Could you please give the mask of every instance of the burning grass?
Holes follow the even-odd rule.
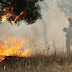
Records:
[[[14,37],[15,36],[11,36],[7,38],[4,38],[3,42],[0,42],[0,48],[1,46],[0,51],[0,56],[1,54],[0,58],[0,62],[1,60],[0,65],[0,71],[3,72],[71,72],[72,70],[72,56],[71,52],[70,55],[63,54],[65,55],[61,54],[59,54],[53,53],[55,54],[51,55],[47,56],[49,55],[45,56],[44,54],[40,54],[36,53],[36,55],[30,55],[29,53],[33,52],[29,50],[31,49],[29,48],[27,49],[22,52],[18,52],[22,45],[25,45],[28,41],[26,42],[24,39],[20,40]]]
[[[4,38],[3,42],[0,42],[0,62],[5,59],[6,56],[11,56],[24,57],[30,57],[30,53],[32,52],[32,49],[28,48],[26,49],[22,49],[21,51],[21,47],[24,47],[26,43],[27,42],[23,39],[24,40],[20,40],[14,37],[15,36],[11,36],[8,38]]]
[[[33,51],[28,50],[28,49],[20,53],[18,53],[18,51],[22,45],[23,43],[25,46],[26,42],[26,41],[22,39],[23,40],[19,40],[13,36],[11,36],[7,38],[4,38],[3,42],[0,42],[1,49],[0,50],[0,55],[1,53],[0,59],[1,63],[0,61],[0,71],[3,72],[71,72],[72,70],[72,55],[68,55],[67,57],[67,55],[59,54],[59,55],[55,53],[53,55],[49,55],[48,57],[48,55],[46,56],[43,54],[38,54],[38,53],[35,55],[30,55],[32,56],[28,55],[30,56],[27,55]],[[9,43],[11,44],[8,44]]]
[[[72,56],[70,52],[70,55],[66,56],[68,55],[59,54],[53,53],[55,54],[51,55],[47,56],[49,55],[45,56],[44,54],[40,54],[36,53],[36,55],[27,56],[29,55],[27,54],[32,52],[27,50],[26,50],[22,52],[23,56],[20,54],[18,53],[17,55],[17,52],[19,48],[20,45],[21,47],[22,43],[26,44],[25,43],[23,40],[17,40],[17,38],[13,37],[8,37],[10,38],[5,38],[2,44],[1,44],[4,50],[3,51],[1,56],[0,57],[1,60],[0,65],[0,71],[3,72],[72,72]],[[10,42],[10,40],[14,42],[11,42],[10,47],[12,44],[15,49],[14,45],[16,42],[16,46],[18,42],[18,46],[15,50],[14,52],[14,49],[11,47],[12,48],[8,47],[8,42]],[[6,51],[4,48],[5,46],[7,49]],[[21,44],[21,45],[19,44],[20,42]]]

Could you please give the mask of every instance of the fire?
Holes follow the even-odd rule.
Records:
[[[10,11],[3,15],[2,16],[1,22],[3,22],[11,16],[10,14],[11,14],[12,11],[13,13],[13,8],[11,8],[11,12],[10,13]],[[15,17],[14,21],[11,21],[12,25],[13,24],[18,20],[18,18],[24,14],[25,15],[24,11],[22,11],[19,15]],[[4,10],[5,12],[5,9]]]
[[[25,57],[30,57],[30,54],[32,50],[28,48],[21,51],[21,47],[25,45],[27,43],[23,40],[17,40],[14,36],[10,36],[8,39],[6,38],[2,41],[4,42],[0,42],[0,62],[5,59],[6,56],[12,56]]]
[[[20,13],[21,14],[15,17],[14,21],[11,21],[12,24],[14,24],[20,16],[24,14],[24,11],[23,11]]]
[[[2,62],[5,58],[5,56],[0,56],[0,62]]]
[[[3,22],[7,19],[11,17],[14,13],[14,8],[12,7],[6,7],[3,9],[4,13],[1,18],[1,22]],[[22,14],[24,18],[25,16],[26,18],[26,14],[23,10],[21,13],[14,18],[14,20],[10,21],[12,24],[15,24],[17,20],[21,19]]]
[[[23,56],[26,57],[30,57],[29,53],[33,50],[30,49],[27,49],[23,51],[20,56],[23,57]]]
[[[4,15],[3,14],[1,21],[2,22],[4,22],[8,17],[9,19],[9,13],[8,13]]]
[[[4,13],[2,16],[1,22],[3,22],[11,16],[10,14],[12,13],[14,9],[13,8],[13,7],[10,8],[11,10],[10,12],[9,9],[9,7],[6,7],[3,9]]]

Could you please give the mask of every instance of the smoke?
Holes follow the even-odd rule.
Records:
[[[34,50],[33,54],[35,54],[35,52],[49,54],[51,53],[51,55],[54,51],[53,45],[53,41],[54,41],[56,46],[55,50],[58,52],[62,52],[61,51],[65,52],[66,50],[66,36],[65,38],[66,33],[63,31],[64,27],[68,27],[69,22],[68,21],[66,17],[66,14],[62,11],[60,9],[57,5],[57,1],[55,0],[44,0],[44,3],[43,4],[41,3],[38,4],[41,6],[41,12],[43,19],[44,20],[37,20],[34,24],[30,25],[26,25],[25,21],[21,21],[20,24],[20,26],[16,26],[15,24],[15,26],[11,26],[9,22],[7,21],[3,22],[5,23],[0,24],[0,40],[1,40],[5,37],[7,37],[11,35],[13,35],[18,38],[22,38],[23,35],[24,37],[24,39],[31,40],[32,40],[30,46],[31,46],[35,49]],[[48,51],[47,48],[44,46],[47,46],[48,43],[50,47]],[[44,29],[46,33],[43,34],[43,28],[45,28],[46,29]],[[44,27],[44,24],[46,24],[46,26]],[[47,38],[44,37],[45,34]]]
[[[56,0],[57,2],[58,7],[62,10],[60,11],[64,11],[64,12],[68,18],[69,15],[70,16],[72,16],[72,7],[71,3],[72,5],[72,0]]]

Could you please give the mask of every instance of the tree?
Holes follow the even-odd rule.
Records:
[[[39,5],[36,3],[39,1],[44,1],[42,0],[0,0],[0,19],[4,18],[4,16],[6,16],[7,20],[12,23],[16,23],[22,21],[20,20],[24,20],[28,23],[26,24],[34,24],[32,23],[36,22],[37,19],[41,19],[41,14]]]

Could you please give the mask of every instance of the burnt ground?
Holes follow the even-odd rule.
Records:
[[[6,59],[0,63],[0,72],[72,72],[72,57],[71,56],[68,58],[60,56],[43,56],[39,55],[39,56],[32,57],[30,58],[26,58],[12,57],[6,57]]]

